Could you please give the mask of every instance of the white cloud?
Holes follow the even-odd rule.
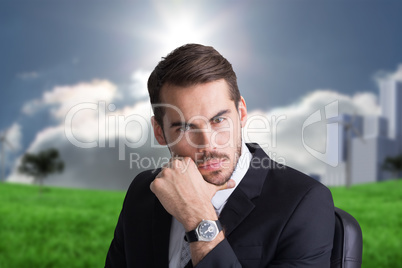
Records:
[[[391,74],[391,78],[395,80],[402,81],[402,64],[400,64],[395,72]]]
[[[102,101],[109,103],[116,97],[117,87],[107,80],[94,80],[90,82],[79,83],[75,85],[57,86],[50,91],[44,93],[41,99],[34,99],[24,104],[22,111],[26,114],[31,115],[43,107],[50,107],[52,116],[56,119],[63,120],[68,111],[74,106],[83,103],[96,103]]]
[[[388,78],[394,80],[402,81],[402,64],[399,64],[396,70],[394,71],[396,72],[387,72],[385,73]]]
[[[334,101],[339,101],[339,114],[343,113],[364,115],[371,114],[379,115],[379,109],[375,95],[371,93],[359,93],[351,97],[331,90],[318,90],[309,94],[295,104],[270,110],[266,112],[258,111],[250,111],[248,117],[248,122],[253,129],[245,135],[246,141],[255,141],[264,145],[264,150],[270,153],[271,157],[275,160],[293,167],[307,174],[324,174],[326,164],[315,158],[304,148],[302,138],[302,127],[305,120],[316,111],[324,108],[328,104]],[[304,142],[309,146],[321,152],[325,152],[326,144],[326,121],[321,122],[307,127],[304,134]],[[263,132],[265,126],[267,131]],[[258,130],[254,129],[262,128]]]
[[[148,97],[147,82],[149,77],[151,73],[151,71],[137,70],[132,74],[131,78],[133,82],[133,83],[130,89],[131,89],[131,95],[136,99],[141,99],[146,98]]]
[[[155,163],[148,165],[151,161],[157,161],[168,156],[168,149],[153,148],[152,143],[156,145],[150,125],[151,107],[148,100],[144,101],[138,101],[133,105],[117,108],[111,102],[116,99],[119,93],[116,86],[110,82],[102,80],[96,80],[91,82],[68,86],[56,87],[51,91],[44,94],[40,102],[52,108],[51,114],[59,120],[59,124],[53,127],[46,128],[39,132],[27,151],[36,152],[52,147],[57,148],[66,164],[65,172],[59,175],[53,175],[47,180],[47,184],[66,186],[81,187],[126,189],[134,176],[144,169],[155,168]],[[289,106],[276,108],[269,111],[249,111],[249,126],[256,128],[268,124],[269,132],[261,133],[246,133],[246,141],[255,141],[260,143],[273,159],[298,169],[306,173],[313,173],[324,174],[325,164],[308,153],[303,146],[302,137],[302,126],[304,121],[317,110],[322,109],[332,101],[339,100],[339,113],[358,114],[378,114],[377,97],[371,93],[359,93],[352,96],[347,96],[331,90],[317,90],[307,95],[299,101]],[[326,138],[325,132],[326,122],[306,128],[305,133],[305,143],[319,151],[325,150]],[[137,94],[144,95],[146,89],[145,72],[139,71],[133,74],[133,80],[138,82]],[[27,181],[27,179],[17,173],[17,164],[8,180],[15,181]],[[131,154],[135,154],[135,159],[144,160],[142,169],[138,169],[130,160]],[[81,148],[73,145],[75,139],[86,146],[94,148]],[[65,119],[70,110],[74,113],[66,125]],[[80,107],[75,112],[71,107]],[[92,107],[86,106],[89,102]]]
[[[56,118],[62,120],[70,109],[74,106],[83,103],[96,103],[102,101],[109,103],[114,99],[117,89],[115,85],[110,82],[106,80],[95,80],[89,83],[81,83],[71,86],[58,86],[54,88],[51,92],[45,92],[43,96],[43,103],[50,105],[57,105],[52,111],[52,115]]]
[[[52,147],[58,149],[65,164],[65,169],[63,173],[50,176],[45,183],[52,185],[75,187],[119,189],[126,189],[134,176],[144,169],[154,168],[160,159],[166,159],[168,155],[167,149],[161,148],[152,148],[153,136],[150,125],[151,107],[148,101],[143,101],[131,106],[127,106],[120,109],[110,111],[106,106],[104,110],[105,114],[100,116],[99,110],[87,113],[80,111],[73,117],[73,121],[67,127],[62,121],[58,126],[45,128],[37,134],[35,139],[28,148],[26,152],[35,153]],[[20,158],[16,163],[12,173],[9,177],[8,181],[32,183],[32,179],[17,172]],[[96,143],[93,148],[81,148],[72,144],[77,141],[82,144]],[[136,161],[140,157],[151,161],[141,163],[144,168],[138,168],[138,162],[130,161],[133,156]],[[67,137],[66,132],[71,130],[74,135],[72,139]]]
[[[22,108],[22,113],[29,116],[32,116],[38,112],[44,106],[43,102],[39,99],[35,99],[25,102]]]
[[[380,113],[380,108],[378,105],[378,100],[377,96],[372,93],[367,92],[363,92],[361,93],[357,93],[353,96],[352,100],[356,107],[358,113],[366,115],[379,115]]]
[[[384,71],[378,71],[374,76],[374,78],[378,84],[385,80],[391,80],[402,81],[402,64],[399,64],[397,68],[394,72]]]
[[[124,96],[120,96],[116,85],[106,80],[96,80],[89,82],[84,82],[73,85],[58,86],[43,94],[42,98],[29,101],[23,106],[23,113],[33,115],[41,109],[48,112],[57,120],[58,124],[54,126],[45,128],[38,132],[34,140],[26,151],[34,154],[51,147],[58,149],[66,164],[65,173],[58,175],[54,175],[48,180],[49,184],[81,187],[126,189],[133,176],[140,171],[137,167],[130,168],[130,154],[134,152],[145,157],[155,156],[156,158],[166,156],[168,151],[164,149],[150,149],[153,136],[150,128],[151,107],[149,101],[138,101],[138,95],[143,96],[147,94],[146,85],[148,72],[140,70],[133,73],[132,79],[133,83],[131,92],[125,92]],[[22,175],[17,172],[20,159],[18,159],[9,178],[10,181],[31,182],[33,179]],[[135,103],[121,107],[116,107],[116,104],[123,105],[131,102]],[[125,97],[122,101],[118,102],[121,97]]]
[[[113,103],[120,105],[131,105],[136,102],[141,100],[148,99],[147,82],[150,72],[151,71],[137,70],[132,73],[130,86],[117,88],[117,86],[106,80],[94,80],[90,82],[84,82],[73,85],[56,86],[50,91],[45,92],[41,98],[28,101],[23,105],[22,110],[23,113],[30,116],[34,116],[39,110],[50,109],[52,117],[59,121],[64,120],[64,117],[71,108],[77,105],[85,103],[92,103],[105,102],[107,105]],[[83,117],[83,113],[79,116]]]

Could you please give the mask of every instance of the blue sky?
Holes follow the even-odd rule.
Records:
[[[61,100],[51,101],[43,96],[59,87],[72,88],[77,85],[97,80],[110,82],[117,97],[109,99],[119,110],[147,99],[141,84],[162,56],[183,43],[198,42],[214,46],[232,63],[237,74],[240,91],[245,98],[250,111],[257,110],[268,111],[300,103],[307,96],[316,90],[330,90],[346,96],[353,96],[361,91],[378,96],[378,88],[374,78],[381,72],[394,72],[402,62],[402,2],[386,0],[342,0],[334,1],[314,0],[292,1],[129,1],[0,1],[0,100],[0,130],[4,130],[16,124],[20,127],[20,137],[15,139],[17,150],[9,152],[8,171],[13,167],[13,161],[38,140],[38,134],[53,126],[59,126],[61,121],[51,112],[63,105]],[[27,109],[28,104],[36,106],[32,109]]]

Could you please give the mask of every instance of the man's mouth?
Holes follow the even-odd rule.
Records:
[[[227,159],[221,158],[219,159],[211,159],[207,161],[203,162],[202,163],[198,165],[198,169],[208,171],[212,171],[217,170],[223,168]]]

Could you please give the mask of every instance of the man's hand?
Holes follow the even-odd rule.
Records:
[[[192,158],[185,157],[183,158],[172,158],[168,166],[164,167],[160,173],[156,177],[150,186],[151,190],[157,197],[166,210],[182,224],[187,232],[196,228],[203,219],[216,220],[217,216],[215,211],[212,205],[211,200],[217,191],[234,187],[235,183],[232,179],[220,186],[213,185],[205,181],[199,171]],[[201,259],[205,256],[219,243],[225,238],[221,231],[216,238],[210,242],[194,242],[190,244],[193,266],[197,265]]]
[[[198,170],[196,165],[192,159],[188,157],[183,158],[172,158],[170,162],[156,177],[150,186],[151,190],[157,197],[166,210],[180,222],[183,224],[184,228],[188,231],[195,229],[200,222],[204,219],[213,220],[217,220],[217,215],[210,201],[217,191],[234,187],[235,183],[232,179],[220,186],[213,185],[205,181]]]

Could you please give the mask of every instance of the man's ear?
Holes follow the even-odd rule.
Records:
[[[239,102],[238,109],[241,123],[241,127],[244,127],[246,125],[247,117],[247,112],[246,103],[243,97],[241,95],[241,98]]]
[[[153,128],[154,134],[156,139],[160,145],[167,145],[167,143],[164,136],[162,127],[159,124],[156,120],[154,116],[151,117],[151,121]]]

